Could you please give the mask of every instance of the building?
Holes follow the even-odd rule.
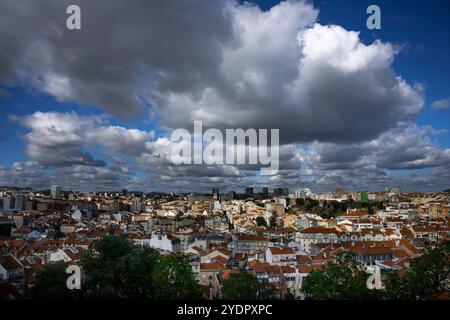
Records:
[[[132,199],[131,204],[131,211],[134,212],[140,212],[141,210],[141,205],[140,198],[139,198],[136,197]]]
[[[219,197],[219,189],[217,188],[213,188],[212,190],[213,200],[220,200]]]
[[[284,248],[276,247],[270,247],[266,249],[266,260],[269,264],[276,265],[285,266],[290,265],[294,266],[298,263],[297,262],[296,254],[294,249],[290,247],[282,247]]]
[[[287,197],[289,194],[289,189],[287,187],[283,187],[281,188],[275,188],[274,191],[274,196],[283,196]]]
[[[199,284],[205,287],[209,288],[209,298],[212,298],[218,295],[220,287],[218,280],[218,275],[224,270],[224,266],[220,263],[212,262],[214,263],[201,263],[199,268],[199,272],[196,278]]]
[[[61,187],[55,185],[51,187],[51,198],[54,199],[61,199],[62,195],[62,191]]]
[[[6,211],[13,210],[15,207],[15,197],[13,196],[5,196],[3,200],[3,210]]]
[[[233,240],[233,253],[240,253],[249,254],[259,250],[266,250],[269,243],[269,239],[265,237],[246,234],[239,233],[241,234],[236,234],[232,236]]]
[[[158,230],[153,232],[149,242],[149,246],[155,249],[157,249],[174,253],[178,253],[181,251],[180,244],[180,239],[169,233],[165,232],[162,230]]]
[[[7,254],[7,255],[0,256],[0,280],[7,280],[11,281],[19,279],[22,279],[25,275],[24,271],[24,267],[20,261],[12,255],[11,254]]]
[[[367,192],[363,191],[358,193],[358,201],[362,203],[367,203],[368,201],[368,196]]]
[[[364,264],[369,265],[375,264],[378,261],[389,261],[395,259],[394,254],[391,248],[386,246],[368,246],[364,245],[362,246],[357,246],[353,247],[350,251],[357,261]]]
[[[315,227],[311,227],[296,233],[295,242],[299,243],[303,250],[309,253],[312,251],[312,245],[317,244],[334,244],[338,243],[339,237],[339,232],[335,228]]]
[[[26,205],[27,201],[28,200],[26,195],[22,194],[18,194],[20,195],[16,195],[15,200],[15,204],[14,209],[17,210],[25,210]]]

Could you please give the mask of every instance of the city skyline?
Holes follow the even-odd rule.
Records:
[[[0,149],[0,185],[46,189],[58,184],[64,190],[97,191],[125,189],[148,192],[208,192],[213,188],[239,191],[251,186],[257,190],[267,187],[309,188],[318,194],[337,189],[375,191],[399,185],[404,192],[441,191],[450,188],[450,139],[447,131],[450,114],[450,64],[448,60],[450,24],[447,18],[449,2],[380,1],[382,30],[368,30],[366,26],[368,0],[355,3],[337,1],[256,1],[251,3],[224,1],[186,3],[182,1],[122,2],[78,1],[82,16],[82,30],[67,30],[65,25],[67,1],[29,2],[28,6],[12,1],[1,1],[0,26]],[[200,119],[206,128],[280,129],[280,171],[274,176],[260,176],[258,167],[247,165],[175,165],[170,162],[171,130],[190,127]]]

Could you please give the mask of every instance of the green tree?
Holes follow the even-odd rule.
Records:
[[[65,273],[68,266],[68,264],[64,262],[55,262],[48,264],[42,269],[38,272],[37,277],[37,282],[32,291],[32,296],[34,299],[53,300],[64,300],[77,298],[78,290],[69,290],[67,287],[66,282],[69,275]]]
[[[302,291],[306,299],[313,300],[359,300],[375,298],[378,293],[376,290],[369,290],[366,285],[366,280],[370,275],[364,271],[364,267],[354,260],[349,256],[341,256],[337,261],[329,263],[324,270],[314,270],[306,277],[302,286]]]
[[[272,227],[276,227],[277,225],[277,214],[275,213],[273,213],[270,218],[269,221],[269,226]]]
[[[446,241],[438,245],[432,245],[426,248],[424,253],[420,256],[411,261],[408,267],[400,272],[396,271],[388,272],[385,282],[386,291],[384,296],[388,299],[415,300],[431,300],[445,298],[450,298],[450,241]]]
[[[10,237],[11,234],[12,224],[7,223],[5,224],[0,224],[0,237]]]
[[[265,300],[274,299],[276,294],[276,287],[272,284],[265,280],[259,280],[252,275],[248,273],[242,272],[244,273],[231,274],[229,280],[224,281],[221,290],[222,298],[226,300]]]
[[[167,300],[172,299],[178,300],[185,299],[197,299],[201,298],[201,295],[198,284],[193,276],[192,269],[184,255],[169,255],[167,256],[161,256],[154,268],[152,273],[152,277],[156,286],[155,297],[157,299],[163,299]]]
[[[258,226],[262,226],[266,227],[267,226],[267,222],[266,222],[265,218],[261,217],[257,217],[256,220],[256,225]]]
[[[151,299],[158,296],[157,290],[152,273],[159,260],[160,256],[158,252],[152,249],[132,244],[123,237],[111,236],[107,236],[95,242],[93,247],[83,258],[81,262],[86,275],[86,281],[83,285],[84,293],[87,298],[104,299]]]

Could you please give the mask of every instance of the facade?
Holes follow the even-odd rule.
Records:
[[[274,247],[270,247],[266,249],[266,261],[271,264],[274,265],[286,266],[290,265],[295,266],[297,263],[296,254],[294,249],[289,247],[284,248]]]
[[[27,196],[23,194],[18,194],[20,195],[16,195],[15,200],[15,204],[14,209],[17,210],[25,210],[27,200]]]
[[[20,261],[12,255],[10,254],[6,255],[0,256],[0,280],[6,280],[11,281],[23,278],[25,275],[24,271],[24,267]]]
[[[51,187],[51,198],[54,199],[61,199],[62,197],[62,191],[61,187],[55,185]]]
[[[6,211],[13,210],[15,207],[15,197],[13,196],[5,196],[3,200],[3,210]]]
[[[300,244],[300,247],[306,252],[310,253],[312,250],[312,244],[337,244],[339,240],[339,232],[334,228],[316,227],[312,227],[303,230],[296,233],[295,241]]]
[[[246,234],[237,234],[232,236],[233,242],[233,252],[238,253],[249,254],[259,250],[266,250],[269,244],[269,239],[265,237]]]

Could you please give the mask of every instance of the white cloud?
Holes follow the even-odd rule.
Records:
[[[445,109],[450,107],[450,98],[446,98],[448,99],[444,99],[433,101],[432,103],[432,107],[436,109]]]

